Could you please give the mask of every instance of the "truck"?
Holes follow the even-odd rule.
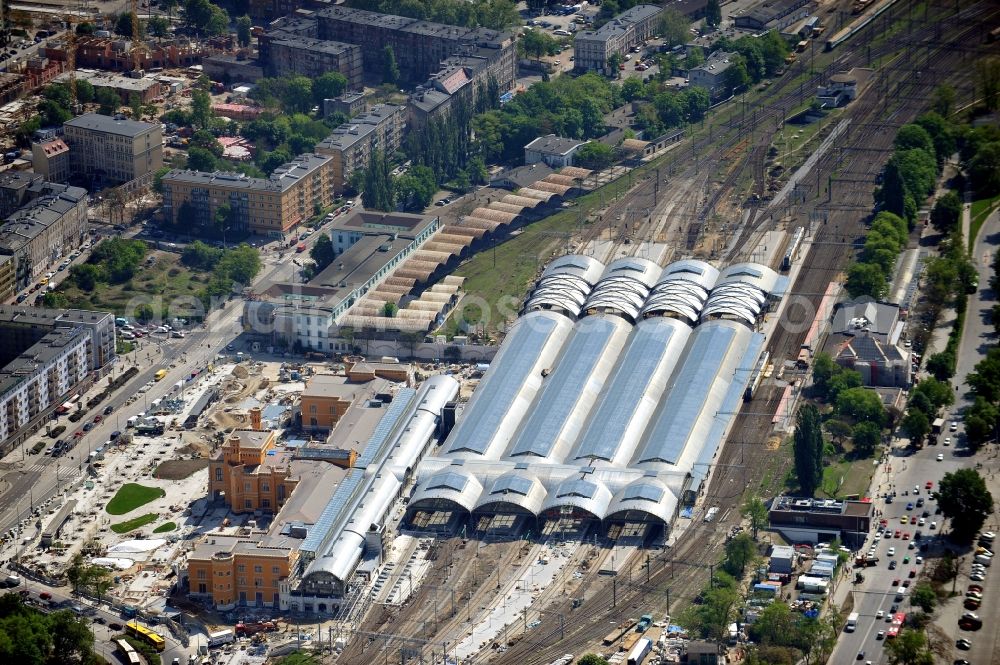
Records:
[[[22,581],[20,577],[16,575],[7,575],[4,581],[4,586],[9,587],[15,587],[20,586]]]
[[[235,633],[231,628],[213,632],[208,634],[207,643],[210,648],[216,647],[231,643],[235,641]]]
[[[944,418],[936,418],[932,424],[932,434],[940,434],[943,430],[945,423]]]
[[[638,641],[629,653],[627,659],[627,665],[641,665],[652,649],[652,644],[650,640],[643,638]]]
[[[277,630],[277,625],[271,621],[260,621],[256,622],[238,622],[235,626],[235,632],[237,636],[244,637],[248,637],[261,632],[272,632]]]
[[[845,632],[853,632],[856,630],[859,618],[859,612],[853,612],[849,614],[845,628]]]

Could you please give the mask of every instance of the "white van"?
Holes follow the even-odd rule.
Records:
[[[974,560],[976,564],[977,563],[990,568],[992,561],[992,557],[987,556],[983,555],[977,555]]]

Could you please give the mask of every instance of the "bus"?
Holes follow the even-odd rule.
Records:
[[[143,665],[138,654],[135,650],[125,639],[118,638],[113,640],[117,652],[122,655],[123,658],[128,665]]]
[[[905,622],[906,614],[902,612],[900,612],[893,615],[890,627],[886,633],[886,639],[891,639],[896,638]]]
[[[165,638],[134,620],[127,623],[125,627],[125,633],[150,645],[158,652],[163,652],[165,649]]]
[[[156,381],[159,381],[166,377],[167,373],[168,373],[166,369],[161,369],[156,372],[156,373],[154,377]]]
[[[796,47],[796,51],[800,53],[805,51],[809,44],[808,40],[802,40],[797,43]]]

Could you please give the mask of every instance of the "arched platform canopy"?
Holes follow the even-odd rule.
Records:
[[[664,483],[654,477],[643,477],[631,483],[615,494],[607,513],[606,520],[612,521],[617,519],[633,521],[635,513],[644,513],[648,515],[650,521],[662,521],[669,524],[673,517],[678,505],[678,499]]]
[[[486,484],[490,488],[483,492],[475,506],[475,512],[524,512],[536,517],[540,514],[543,502],[547,494],[546,490],[539,480],[525,471],[513,471],[499,476],[491,483]]]
[[[603,311],[617,313],[634,322],[651,289],[662,270],[655,262],[639,258],[626,258],[612,262],[587,298],[583,308],[588,313]]]
[[[429,510],[460,509],[471,513],[478,499],[482,493],[483,487],[479,480],[472,474],[458,466],[450,466],[436,473],[418,485],[408,505],[408,510],[425,509]]]
[[[612,498],[611,492],[603,482],[596,480],[582,479],[574,477],[563,481],[554,490],[549,492],[542,509],[543,513],[569,507],[585,511],[598,520],[602,520],[606,514]]]

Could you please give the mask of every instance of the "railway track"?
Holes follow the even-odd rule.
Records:
[[[564,639],[560,639],[558,620],[548,617],[502,654],[484,652],[481,659],[520,665],[549,662],[570,650],[596,644],[610,629],[611,622],[635,615],[640,608],[672,606],[691,601],[708,580],[710,567],[719,561],[727,527],[740,519],[732,509],[713,524],[692,523],[674,548],[660,552],[644,552],[629,564],[624,576],[633,581],[610,582],[591,569],[580,583],[573,595],[590,597],[580,608],[573,609],[569,598],[554,598],[547,611],[564,615]],[[728,444],[722,448],[704,505],[731,506],[747,485],[747,479],[762,479],[770,456],[762,453],[772,428],[770,416],[777,407],[783,390],[765,383],[748,409],[737,415]],[[701,205],[690,200],[682,204],[695,223],[708,217],[722,198],[734,187],[744,166],[751,167],[752,191],[763,192],[763,156],[774,132],[760,131],[751,147],[742,146],[747,123],[739,120],[714,143],[702,137],[672,151],[673,161],[681,164],[680,176],[691,179],[687,192],[704,192],[712,172],[726,155],[742,155],[717,190]],[[815,230],[804,269],[792,289],[815,307],[830,280],[841,270],[855,249],[843,240],[860,236],[862,214],[826,207],[830,202],[816,201],[819,192],[813,191],[813,209],[827,211],[827,222]],[[954,71],[955,61],[970,52],[963,42],[978,29],[976,24],[996,16],[999,10],[984,0],[963,9],[963,20],[972,20],[964,28],[934,15],[914,28],[906,44],[927,48],[927,62],[935,52],[934,70]],[[873,94],[858,99],[850,112],[858,118],[847,137],[854,145],[889,148],[893,137],[881,120],[880,99]],[[415,596],[401,613],[381,626],[399,634],[426,634],[431,590],[427,588]],[[832,150],[814,166],[822,176],[844,168],[873,180],[887,158],[867,160],[848,151]],[[625,197],[609,206],[600,220],[587,229],[583,240],[593,240],[613,226],[636,198],[651,197],[655,183],[649,178],[638,183]],[[898,51],[901,45],[884,43],[870,50],[847,50],[807,82],[823,81],[830,73],[853,67]],[[777,96],[751,116],[760,128],[773,125],[802,93],[786,82],[772,86]],[[909,78],[904,81],[903,95],[892,117],[904,123],[921,111],[921,91],[929,89],[932,79]],[[780,325],[768,345],[776,365],[797,355],[805,331]],[[745,245],[759,229],[758,210],[754,205],[736,246]],[[653,215],[633,232],[640,237],[663,226]],[[468,583],[468,561],[457,574],[444,578],[443,585]],[[367,663],[371,656],[350,650],[340,662]],[[471,600],[474,605],[489,600],[490,589],[479,589]],[[852,185],[853,193],[870,196],[872,182]],[[450,617],[440,627],[440,632],[453,631],[462,617]],[[695,167],[689,159],[711,146],[709,156]],[[898,74],[902,69],[888,67],[880,75]],[[934,6],[939,11],[954,7],[948,3]],[[607,600],[612,594],[616,602],[609,609]]]

